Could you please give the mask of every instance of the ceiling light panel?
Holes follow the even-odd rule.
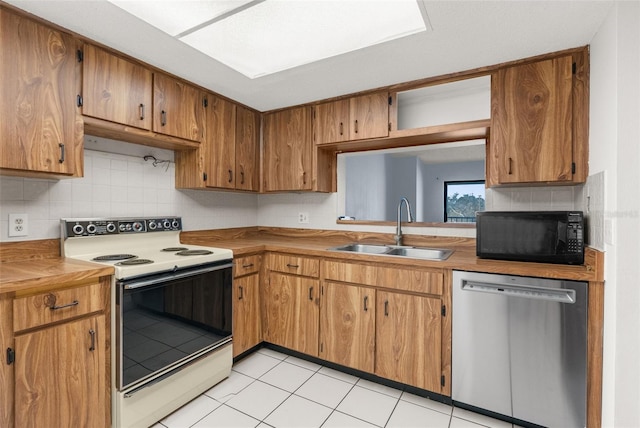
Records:
[[[124,10],[172,36],[177,36],[204,23],[211,21],[251,2],[252,0],[136,0],[108,0],[112,3]]]
[[[266,0],[194,31],[179,39],[184,42],[245,75],[251,79],[270,74],[424,31],[426,26],[416,0],[383,1],[379,0],[344,0],[340,1],[322,0]],[[183,6],[190,2],[179,2]]]

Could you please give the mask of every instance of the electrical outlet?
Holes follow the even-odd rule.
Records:
[[[9,232],[8,236],[13,237],[28,236],[28,214],[9,214]]]
[[[299,212],[298,223],[303,224],[308,224],[309,222],[309,213],[307,212]]]

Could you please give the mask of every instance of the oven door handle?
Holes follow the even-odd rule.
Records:
[[[186,270],[182,271],[172,272],[164,274],[159,277],[154,275],[155,277],[138,280],[139,281],[134,280],[130,283],[122,282],[120,283],[124,285],[124,289],[128,290],[135,289],[152,285],[157,285],[165,282],[203,274],[223,269],[232,267],[232,261],[226,264]]]

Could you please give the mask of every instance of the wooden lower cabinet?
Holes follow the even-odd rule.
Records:
[[[107,377],[106,368],[105,315],[98,315],[42,329],[15,337],[16,362],[15,367],[15,427],[26,427],[64,426],[69,427],[105,427],[105,414],[104,409]]]
[[[274,272],[270,272],[264,289],[265,320],[266,324],[264,334],[265,341],[291,349],[309,355],[318,356],[319,306],[319,283],[318,279]]]
[[[368,287],[340,284],[325,282],[321,288],[320,327],[320,350],[319,355],[322,359],[367,372],[374,372],[375,330],[375,319],[376,307],[375,302],[376,290]]]
[[[260,306],[259,291],[259,274],[255,273],[250,275],[234,279],[233,290],[233,356],[235,357],[260,343],[262,339],[261,328]]]
[[[375,375],[428,390],[436,392],[441,392],[442,354],[441,299],[435,298],[376,290],[376,332]]]

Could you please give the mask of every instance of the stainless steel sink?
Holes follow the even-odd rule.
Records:
[[[336,247],[330,248],[327,250],[380,255],[413,258],[429,260],[445,260],[455,251],[450,249],[430,248],[422,247],[402,246],[352,243]]]

